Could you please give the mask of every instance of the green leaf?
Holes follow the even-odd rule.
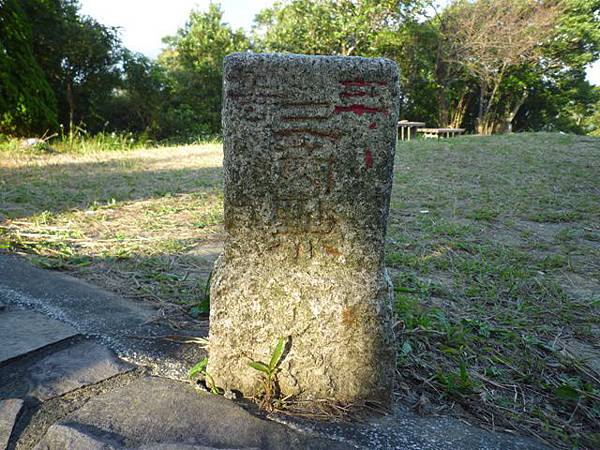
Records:
[[[208,357],[206,357],[203,359],[191,368],[188,373],[189,378],[192,378],[198,374],[204,372],[207,366],[208,362]]]
[[[452,355],[456,355],[461,353],[460,352],[458,349],[451,347],[446,346],[442,346],[441,349],[442,352],[446,354]]]
[[[80,256],[82,257],[78,257],[72,258],[68,260],[68,264],[71,266],[78,267],[84,267],[88,266],[92,264],[92,259],[88,257],[84,256]]]
[[[256,370],[263,372],[268,375],[269,375],[271,371],[270,371],[269,367],[264,364],[264,363],[256,361],[249,362],[249,366],[255,369]]]
[[[407,355],[412,352],[412,347],[409,341],[407,340],[406,342],[405,340],[401,348],[401,352],[403,355]]]
[[[464,386],[470,383],[470,379],[465,365],[462,361],[460,364],[459,371],[460,379]]]
[[[411,293],[415,293],[416,291],[416,289],[407,287],[399,286],[394,289],[398,292]]]
[[[207,382],[207,386],[209,387],[210,391],[212,394],[219,395],[223,393],[223,390],[217,386],[216,385],[214,379],[210,374],[206,373],[205,374]]]
[[[274,370],[280,359],[283,353],[285,345],[285,338],[281,337],[280,337],[277,343],[275,350],[273,351],[269,365],[270,371]]]
[[[207,297],[201,301],[190,309],[190,313],[193,317],[197,317],[202,314],[206,314],[210,312],[210,305],[209,298]]]
[[[572,386],[568,384],[563,384],[555,389],[554,393],[559,399],[567,401],[575,401],[579,399],[580,395],[576,389]]]

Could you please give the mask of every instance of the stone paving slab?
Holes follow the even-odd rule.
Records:
[[[54,424],[48,430],[43,440],[34,447],[34,450],[54,450],[58,448],[63,448],[71,450],[111,450],[126,449],[116,440],[112,439],[107,434],[102,440],[92,435],[93,431],[89,431],[75,425],[70,425]],[[200,445],[176,443],[168,444],[157,444],[143,445],[136,447],[131,447],[125,450],[261,450],[258,448],[247,447],[243,448],[239,447],[235,449],[231,448],[219,448]]]
[[[119,443],[105,436],[104,440],[100,440],[89,434],[83,431],[67,425],[58,424],[54,424],[48,430],[43,440],[34,447],[34,450],[51,450],[58,449],[81,450],[111,450],[119,448]]]
[[[54,450],[58,448],[63,448],[71,450],[119,450],[126,449],[119,442],[119,440],[111,438],[110,434],[105,434],[103,438],[98,438],[93,435],[94,431],[97,435],[99,430],[87,430],[76,425],[67,425],[55,424],[50,427],[43,439],[39,444],[34,447],[34,450]],[[142,445],[138,447],[131,447],[126,450],[217,450],[217,447],[207,447],[203,445],[185,444],[177,443],[158,444]],[[221,447],[220,450],[242,450],[242,447],[228,449]],[[246,446],[243,450],[259,450],[261,449]]]
[[[0,346],[0,363],[26,354],[76,335],[77,331],[72,327],[59,321],[51,319],[44,315],[33,311],[18,310],[12,309],[6,309],[0,312]]]
[[[154,374],[171,378],[187,380],[187,370],[206,355],[206,351],[197,345],[183,344],[165,340],[162,336],[189,334],[196,336],[208,336],[208,326],[189,332],[175,331],[163,323],[154,305],[125,299],[65,274],[36,268],[23,259],[12,255],[0,254],[0,302],[27,307],[72,326],[78,332],[84,335],[97,338],[123,358],[136,364],[150,367]]]
[[[49,355],[31,366],[28,376],[33,386],[31,395],[43,401],[66,393],[82,387],[94,384],[114,376],[132,370],[133,366],[120,360],[107,348],[93,341],[84,341]]]
[[[548,450],[550,449],[532,438],[500,432],[491,432],[468,424],[452,417],[419,416],[402,405],[395,405],[391,414],[372,418],[364,422],[340,423],[312,422],[290,417],[281,417],[279,421],[299,430],[316,433],[355,444],[358,448],[384,450],[405,450],[409,449],[428,450],[448,450],[452,449],[469,450]]]
[[[8,399],[0,401],[0,448],[6,448],[14,426],[15,422],[24,402],[20,399]]]
[[[58,424],[52,426],[42,441],[51,448],[76,448],[81,442],[81,448],[152,448],[195,448],[204,446],[220,448],[301,449],[372,449],[383,450],[394,449],[445,450],[449,449],[508,450],[539,450],[547,448],[533,439],[502,433],[494,433],[471,426],[451,417],[421,417],[398,405],[391,415],[376,417],[363,422],[347,423],[319,423],[272,415],[270,420],[261,419],[251,414],[237,403],[228,401],[221,397],[197,392],[190,385],[160,378],[144,377],[126,386],[94,398]],[[94,440],[96,447],[91,447],[90,439]]]
[[[194,445],[182,444],[155,444],[151,445],[145,445],[138,447],[134,450],[260,450],[262,449],[251,447],[247,447],[243,449],[239,448],[235,449],[231,448],[222,448],[218,449],[214,447],[210,447]]]
[[[126,386],[91,399],[81,408],[63,420],[59,425],[86,431],[85,439],[91,437],[100,443],[124,447],[171,448],[174,444],[226,448],[286,449],[347,450],[348,444],[295,431],[282,425],[255,417],[237,404],[218,396],[196,391],[191,385],[161,378],[143,377]],[[73,432],[64,433],[54,428],[43,438],[42,443],[50,448],[73,448]]]
[[[101,440],[95,437],[88,431],[84,429],[80,429],[75,425],[67,425],[55,424],[50,427],[43,440],[33,450],[54,450],[58,448],[63,448],[71,450],[119,450],[123,449],[128,450],[259,450],[261,449],[248,447],[233,449],[209,447],[200,445],[186,444],[177,443],[171,444],[157,444],[143,445],[138,447],[126,449],[117,442],[108,437]]]

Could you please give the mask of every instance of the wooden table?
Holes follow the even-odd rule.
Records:
[[[434,138],[439,139],[440,137],[444,137],[449,138],[463,133],[466,129],[458,128],[418,128],[417,132],[422,134],[425,138]]]
[[[400,132],[399,135],[400,140],[411,140],[414,136],[415,138],[417,129],[426,125],[422,122],[412,122],[403,120],[398,122],[398,127]]]

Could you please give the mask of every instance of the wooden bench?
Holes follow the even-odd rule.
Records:
[[[438,139],[441,137],[445,137],[447,138],[462,134],[466,130],[461,128],[418,128],[417,132],[422,134],[426,138],[433,138]]]
[[[424,122],[413,122],[405,120],[398,121],[399,135],[399,139],[403,141],[406,140],[410,140],[416,136],[416,132],[418,128],[426,126]]]

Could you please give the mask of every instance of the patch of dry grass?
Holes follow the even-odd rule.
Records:
[[[0,240],[11,251],[23,254],[42,267],[66,270],[125,296],[151,300],[169,306],[176,304],[188,309],[202,300],[207,277],[221,246],[222,196],[222,154],[220,145],[206,145],[106,152],[43,154],[13,152],[4,154],[0,166]]]

